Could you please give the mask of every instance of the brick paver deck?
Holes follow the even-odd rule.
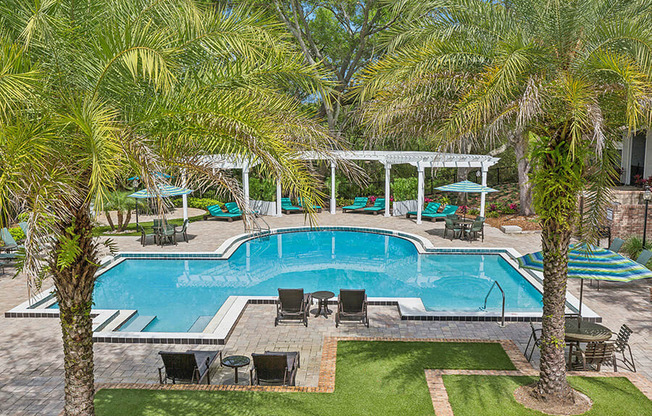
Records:
[[[225,354],[248,354],[270,350],[300,351],[302,363],[297,378],[298,386],[323,389],[322,380],[327,380],[329,374],[322,374],[322,360],[330,353],[323,347],[325,339],[336,337],[360,337],[457,339],[512,340],[519,350],[523,350],[530,334],[529,323],[509,323],[502,329],[495,323],[442,321],[400,321],[396,307],[374,306],[369,307],[371,329],[353,324],[336,329],[332,317],[310,318],[308,329],[298,323],[273,326],[274,305],[249,305],[243,314],[223,349]],[[0,415],[57,415],[63,407],[63,371],[61,338],[58,320],[33,318],[8,319],[0,314]],[[626,322],[635,332],[632,343],[639,371],[648,377],[652,376],[652,345],[648,342],[652,325],[652,313],[649,298],[649,281],[624,285],[602,284],[601,290],[585,286],[585,303],[603,316],[607,325],[614,330]],[[157,367],[161,365],[157,352],[161,350],[182,351],[186,349],[215,349],[208,346],[128,344],[96,344],[96,382],[101,383],[137,383],[152,384],[158,382]],[[361,214],[323,214],[317,216],[320,225],[344,225],[388,228],[414,233],[430,239],[435,246],[514,247],[522,253],[538,250],[540,237],[535,234],[508,236],[493,228],[487,228],[485,243],[443,239],[443,225],[426,222],[420,226],[409,220]],[[213,251],[227,238],[242,232],[242,222],[209,221],[190,224],[191,243],[180,242],[178,246],[159,247],[152,245],[141,247],[137,237],[115,237],[121,251]],[[0,275],[0,306],[3,312],[28,299],[24,280],[11,278],[12,271],[8,269],[6,275]],[[272,227],[304,225],[304,215],[296,214],[277,218],[266,218]],[[217,370],[212,379],[213,383],[233,383],[233,369]],[[248,371],[241,371],[242,384],[248,383]],[[577,294],[576,282],[570,281],[571,291]],[[532,363],[539,361],[536,352]]]

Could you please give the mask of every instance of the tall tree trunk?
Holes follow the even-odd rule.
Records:
[[[530,167],[530,162],[528,156],[529,141],[527,135],[522,132],[514,133],[513,140],[512,139],[517,162],[517,166],[519,186],[519,192],[520,214],[527,216],[535,214],[533,207],[532,200],[532,185],[529,179]]]
[[[107,221],[112,231],[115,230],[115,226],[112,219],[110,212],[111,211],[104,211]]]
[[[542,237],[542,244],[544,260],[542,337],[541,343],[540,378],[537,387],[537,392],[542,400],[558,400],[564,403],[571,403],[573,399],[573,392],[566,379],[565,342],[565,310],[567,281],[568,253],[571,235],[571,231],[560,226],[558,221],[548,220],[543,224]]]
[[[122,231],[123,229],[123,213],[121,209],[118,209],[117,211],[118,231]]]
[[[130,208],[126,210],[126,213],[123,224],[123,231],[127,228],[131,220],[131,210]]]
[[[91,307],[95,276],[97,269],[97,246],[92,237],[92,224],[88,204],[74,207],[74,220],[60,226],[62,235],[56,245],[50,264],[59,304],[64,353],[65,385],[65,397],[64,416],[94,416],[94,375]],[[70,250],[70,241],[76,240],[78,251]]]

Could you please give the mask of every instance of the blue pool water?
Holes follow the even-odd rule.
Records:
[[[169,332],[186,332],[198,321],[203,327],[230,295],[275,295],[278,288],[303,287],[306,291],[329,290],[337,293],[340,288],[365,288],[369,297],[420,297],[428,311],[476,312],[483,303],[486,294],[495,279],[506,292],[506,311],[511,312],[533,312],[542,310],[541,294],[499,255],[459,254],[435,254],[419,255],[411,242],[400,238],[368,233],[341,231],[317,231],[288,233],[250,241],[240,246],[228,260],[126,260],[99,277],[94,294],[95,309],[137,309],[140,316],[157,316],[144,331]],[[501,294],[494,290],[489,298],[487,310],[500,312]]]

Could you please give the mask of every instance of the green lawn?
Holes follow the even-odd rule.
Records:
[[[543,413],[527,409],[515,401],[513,393],[518,386],[530,384],[536,380],[532,377],[470,376],[444,376],[444,381],[452,408],[456,416],[525,416],[544,415]],[[593,408],[583,415],[590,416],[635,416],[652,415],[652,402],[645,396],[626,378],[597,377],[568,377],[572,386],[590,397],[593,401]]]
[[[94,232],[102,236],[139,236],[142,234],[137,229],[134,216],[132,217],[132,221],[126,228],[126,230],[120,233],[110,233],[111,229],[110,226],[99,226],[94,228]],[[143,227],[149,232],[153,226],[153,221],[149,221],[147,222],[139,222],[139,225]],[[171,219],[166,222],[171,225],[182,226],[183,224],[183,219]],[[203,220],[203,215],[197,215],[199,216],[189,217],[189,222],[199,221]]]
[[[302,416],[311,414],[329,416],[397,415],[412,416],[433,414],[432,402],[427,387],[423,370],[429,368],[452,369],[499,369],[514,370],[513,365],[499,344],[495,343],[370,342],[348,341],[338,343],[335,393],[212,392],[190,391],[100,390],[96,397],[96,415],[183,415],[187,416],[198,415],[266,415]]]

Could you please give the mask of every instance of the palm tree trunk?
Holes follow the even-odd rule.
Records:
[[[533,207],[532,200],[532,185],[529,178],[530,168],[530,162],[528,156],[528,151],[529,141],[527,135],[522,132],[516,132],[512,137],[512,141],[517,162],[517,167],[519,186],[519,194],[520,214],[527,216],[535,214]]]
[[[128,226],[131,220],[131,210],[129,207],[126,211],[126,213],[123,224],[123,230],[125,230]]]
[[[536,391],[540,398],[545,401],[552,400],[564,403],[573,403],[573,391],[566,379],[565,342],[565,309],[567,282],[568,254],[571,232],[560,225],[558,221],[550,220],[544,223],[542,234],[542,245],[544,258],[543,305],[542,337],[541,344],[540,378],[536,387]]]
[[[110,212],[110,211],[104,211],[107,221],[112,231],[116,229],[115,228]]]
[[[123,225],[123,213],[121,209],[119,208],[118,207],[117,214],[118,226],[118,230],[119,232],[123,230],[124,226]]]
[[[65,397],[64,416],[94,416],[94,375],[91,307],[93,290],[97,268],[97,246],[92,237],[92,225],[87,203],[74,208],[74,220],[61,226],[62,236],[57,243],[51,261],[52,271],[60,312],[64,354],[65,384]],[[72,251],[63,242],[64,238],[70,240],[76,238],[78,250],[70,261],[69,256]]]

